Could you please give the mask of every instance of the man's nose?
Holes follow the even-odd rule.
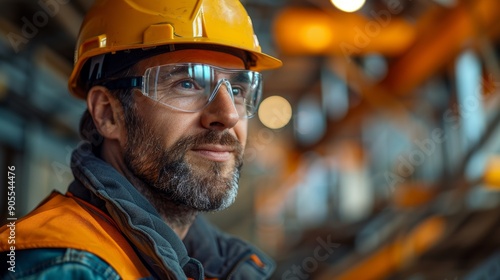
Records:
[[[234,96],[233,96],[230,83],[227,81],[221,81],[221,83],[216,90],[214,99],[210,103],[203,111],[202,116],[202,124],[205,128],[221,130],[228,129],[234,127],[239,120],[239,114],[237,109],[234,103]]]

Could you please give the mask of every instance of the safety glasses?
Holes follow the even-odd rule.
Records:
[[[176,110],[184,112],[199,112],[214,100],[222,87],[226,87],[226,92],[229,94],[238,113],[241,118],[249,118],[253,117],[257,110],[262,94],[262,78],[260,73],[248,70],[240,70],[226,69],[206,64],[194,63],[185,63],[181,64],[169,64],[151,67],[146,70],[143,76],[127,77],[104,82],[102,85],[110,89],[140,88],[144,95],[165,105]]]

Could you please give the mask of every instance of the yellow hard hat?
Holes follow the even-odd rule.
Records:
[[[78,86],[78,81],[82,67],[89,58],[105,54],[138,49],[149,50],[159,46],[185,44],[239,50],[248,53],[251,59],[248,68],[257,71],[277,68],[282,65],[281,61],[263,53],[254,32],[250,18],[239,0],[193,0],[189,1],[169,0],[96,0],[84,19],[76,46],[74,66],[69,82],[69,90],[78,97],[85,98],[86,92]]]

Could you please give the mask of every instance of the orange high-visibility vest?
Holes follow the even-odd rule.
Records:
[[[15,244],[9,244],[5,242],[11,233],[11,229],[5,225],[0,228],[0,251],[10,251],[10,246],[15,246],[15,250],[43,248],[71,248],[86,251],[96,255],[113,267],[122,279],[137,279],[151,275],[128,242],[120,232],[114,221],[99,209],[88,203],[69,194],[65,195],[54,192],[38,207],[28,215],[15,222]]]

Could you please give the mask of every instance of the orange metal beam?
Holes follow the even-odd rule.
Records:
[[[500,2],[496,0],[476,0],[474,1],[468,1],[467,5],[462,2],[455,7],[449,10],[443,10],[442,17],[435,20],[435,28],[430,28],[419,34],[413,47],[408,50],[404,55],[393,63],[389,68],[387,77],[379,86],[397,95],[404,95],[410,93],[414,88],[439,71],[454,59],[458,53],[466,47],[471,45],[479,38],[486,35],[488,30],[497,22],[500,11]]]
[[[356,264],[341,272],[333,269],[327,271],[317,278],[320,280],[334,279],[345,280],[353,280],[362,279],[366,280],[373,279],[384,279],[401,267],[409,261],[419,256],[437,243],[444,235],[446,231],[446,222],[442,217],[434,216],[423,221],[414,229],[405,236],[402,236],[390,242],[374,252],[374,253],[359,261]]]
[[[282,53],[290,55],[336,55],[349,56],[354,54],[375,53],[392,56],[396,55],[407,49],[413,42],[415,35],[415,30],[409,23],[387,10],[380,11],[373,14],[373,20],[356,13],[326,12],[320,9],[300,8],[286,8],[276,17],[274,25],[274,36],[277,44]]]

